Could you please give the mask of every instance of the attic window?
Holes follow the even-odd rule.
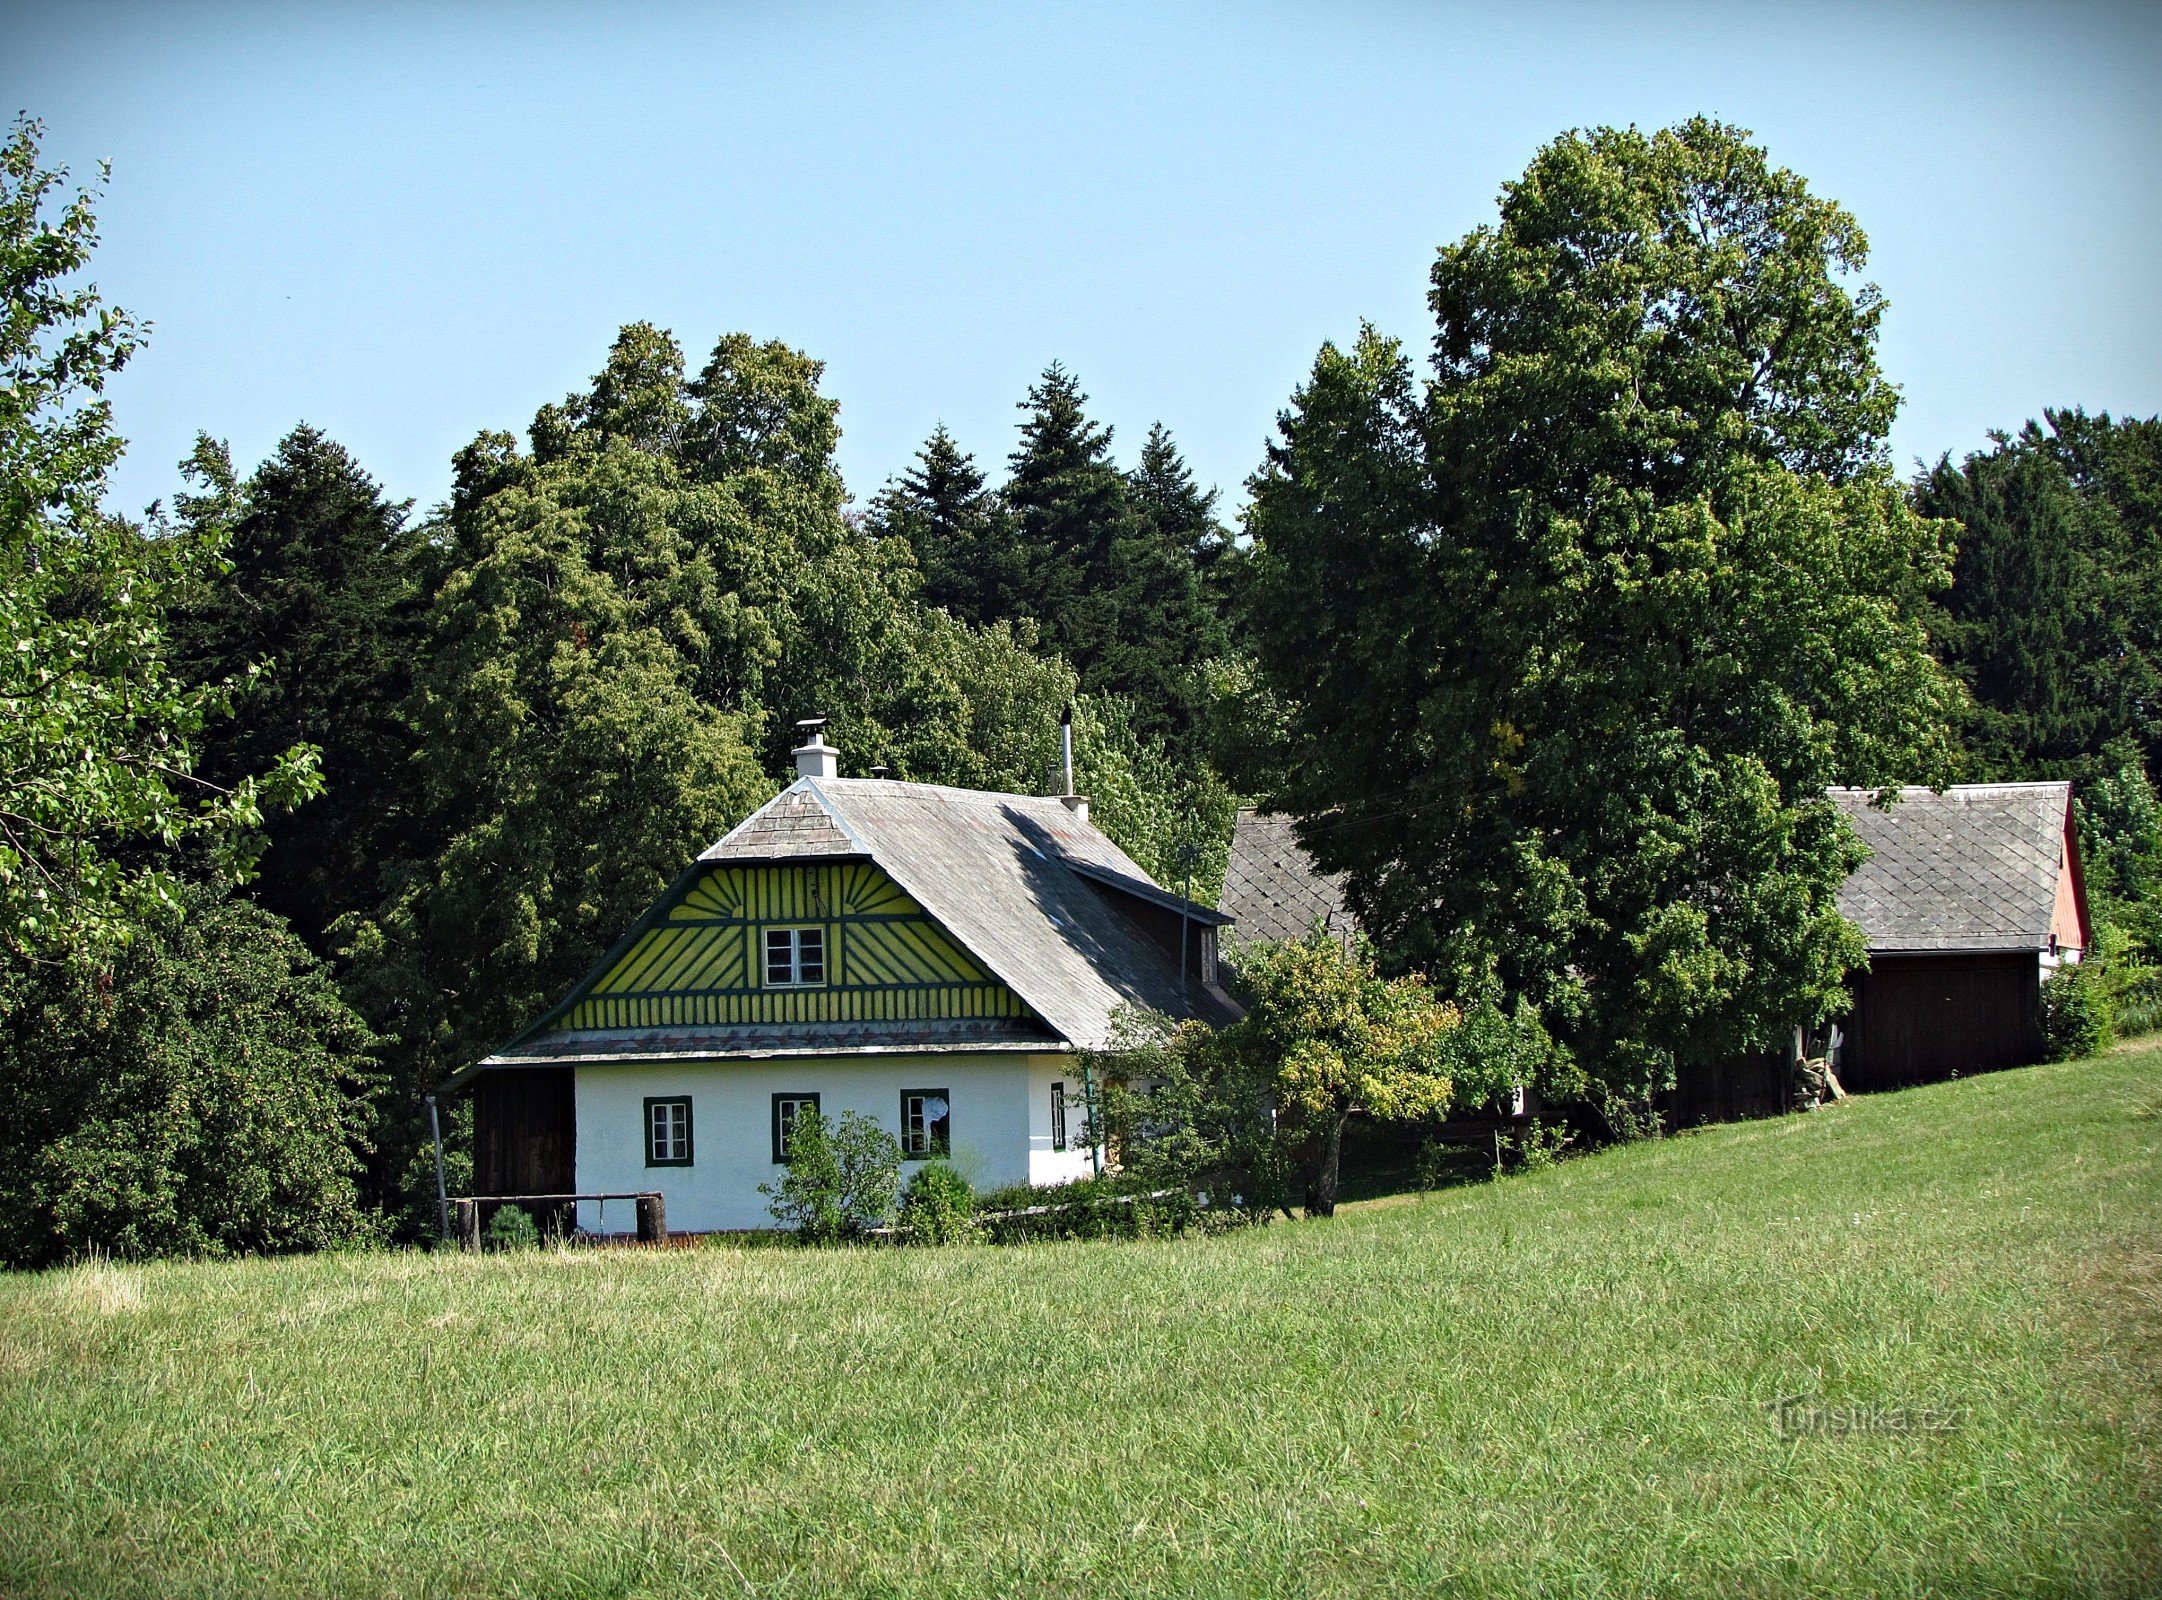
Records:
[[[826,971],[823,927],[812,926],[796,928],[768,928],[764,934],[765,982],[768,987],[822,986],[826,981]]]

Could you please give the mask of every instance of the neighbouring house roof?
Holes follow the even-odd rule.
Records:
[[[1235,921],[1239,938],[1258,942],[1303,938],[1320,921],[1337,930],[1356,925],[1343,896],[1343,874],[1321,874],[1295,836],[1291,818],[1245,808],[1238,815],[1219,906]]]
[[[1115,1011],[1128,1006],[1221,1023],[1236,1019],[1238,1007],[1220,987],[1202,982],[1198,945],[1183,976],[1177,945],[1149,935],[1151,921],[1221,926],[1230,918],[1166,891],[1112,842],[1059,800],[882,780],[801,778],[699,856],[697,863],[566,1000],[498,1052],[445,1082],[453,1088],[479,1069],[609,1061],[908,1052],[1090,1048],[1109,1042]],[[889,1022],[605,1030],[550,1027],[695,880],[701,867],[865,860],[886,874],[1000,983],[1019,996],[1035,1018],[915,1019]]]
[[[2086,917],[2070,820],[2070,784],[2063,782],[1956,785],[1941,793],[1909,786],[1890,807],[1873,805],[1874,789],[1835,789],[1828,791],[1872,853],[1847,881],[1838,899],[1841,913],[1859,926],[1872,954],[2048,950],[2059,904],[2060,881],[2069,876],[2078,927],[2085,932]]]

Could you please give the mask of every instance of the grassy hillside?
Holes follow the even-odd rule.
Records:
[[[412,1255],[69,1271],[0,1281],[0,1593],[31,1595],[679,1595],[869,1593],[2061,1594],[2155,1592],[2162,1497],[2162,1051],[2149,1049],[1865,1100],[1810,1117],[1711,1130],[1506,1181],[1215,1241],[823,1254],[725,1249],[458,1259]],[[1767,1403],[1796,1395],[1821,1404],[1945,1414],[1953,1431],[1779,1433]]]

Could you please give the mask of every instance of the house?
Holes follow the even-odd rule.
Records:
[[[1319,926],[1340,934],[1351,934],[1358,925],[1344,898],[1344,875],[1321,873],[1294,834],[1292,818],[1247,807],[1237,815],[1219,907],[1234,921],[1239,939],[1271,942],[1302,938]]]
[[[447,1080],[443,1092],[469,1088],[475,1099],[475,1193],[486,1195],[661,1192],[672,1231],[771,1227],[765,1184],[778,1182],[795,1120],[805,1109],[870,1116],[899,1140],[908,1163],[945,1155],[980,1189],[1067,1181],[1090,1173],[1079,1051],[1107,1044],[1116,1011],[1129,1006],[1224,1023],[1238,1011],[1216,980],[1217,933],[1230,919],[1166,891],[1090,823],[1086,799],[978,792],[899,781],[837,778],[838,753],[815,731],[796,753],[797,781],[703,853],[564,999],[495,1053]],[[578,1225],[599,1232],[626,1230],[630,1207],[587,1203],[579,1205]]]
[[[2043,1054],[2040,983],[2061,964],[2078,961],[2092,940],[2068,782],[1956,785],[1941,793],[1908,787],[1890,808],[1871,805],[1874,790],[1837,788],[1829,793],[1872,852],[1841,889],[1839,910],[1861,929],[1870,954],[1868,970],[1853,977],[1854,1007],[1843,1021],[1835,1064],[1847,1088],[1880,1088],[2038,1061]]]

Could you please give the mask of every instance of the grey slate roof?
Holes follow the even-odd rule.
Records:
[[[1235,1019],[1238,1010],[1227,996],[1200,983],[1197,968],[1182,991],[1177,961],[1112,909],[1112,899],[1091,884],[1121,878],[1148,892],[1151,903],[1179,904],[1101,832],[1081,821],[1056,797],[1029,797],[874,779],[802,779],[783,795],[813,794],[843,832],[1064,1039],[1086,1048],[1108,1040],[1113,1011],[1125,1004],[1219,1023]],[[1222,920],[1197,904],[1192,913],[1200,922]]]
[[[1247,808],[1238,813],[1220,905],[1236,922],[1239,938],[1256,941],[1278,941],[1304,937],[1319,920],[1327,919],[1334,930],[1354,925],[1343,896],[1343,875],[1320,874],[1292,831],[1292,819]]]
[[[1940,795],[1923,788],[1907,788],[1889,809],[1872,806],[1873,789],[1832,789],[1829,793],[1873,853],[1842,886],[1840,911],[1860,927],[1872,953],[2039,950],[2048,948],[2071,794],[2068,782],[1956,785]]]
[[[702,861],[748,861],[868,855],[859,842],[852,839],[815,793],[800,784],[790,787],[700,855]]]

